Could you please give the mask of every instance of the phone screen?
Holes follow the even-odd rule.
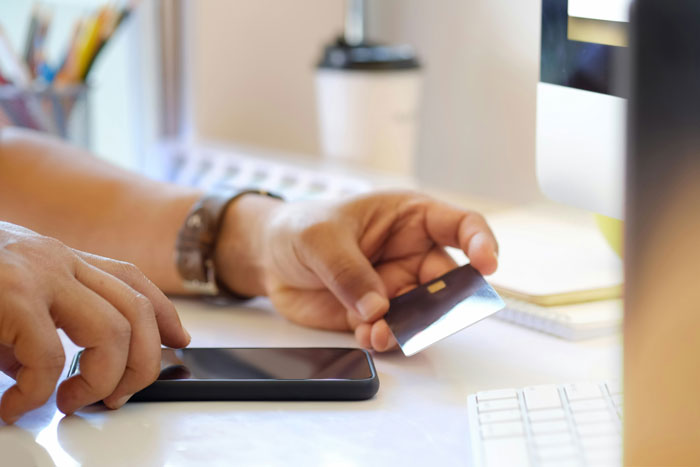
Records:
[[[247,379],[302,380],[354,380],[369,379],[374,376],[366,353],[360,349],[332,348],[187,348],[183,349],[163,349],[159,380],[225,380]]]

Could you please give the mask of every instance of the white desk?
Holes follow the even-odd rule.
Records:
[[[54,400],[21,419],[15,426],[0,426],[0,465],[37,465],[137,466],[146,465],[322,465],[345,466],[433,465],[438,466],[464,465],[468,462],[466,395],[484,389],[618,377],[621,367],[621,348],[618,336],[577,343],[572,343],[489,318],[409,359],[398,352],[374,355],[381,385],[376,398],[361,402],[230,402],[130,403],[116,412],[100,406],[89,407],[68,418],[56,410]],[[249,308],[218,308],[195,301],[179,300],[175,302],[196,346],[356,346],[351,335],[302,328],[286,321],[260,299]],[[12,383],[4,375],[0,381],[0,392]],[[68,342],[70,353],[76,349]]]

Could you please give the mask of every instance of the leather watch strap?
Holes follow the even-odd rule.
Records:
[[[217,279],[214,260],[214,253],[225,211],[230,204],[242,196],[249,194],[257,194],[281,199],[279,196],[265,191],[250,189],[232,192],[216,192],[205,195],[196,203],[188,214],[177,236],[175,258],[178,271],[183,280],[183,286],[187,291],[203,295],[214,296],[225,296],[245,301],[253,297],[243,296],[232,291]]]

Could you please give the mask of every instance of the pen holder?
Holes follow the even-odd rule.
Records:
[[[65,140],[88,149],[90,148],[91,121],[89,113],[88,96],[88,86],[84,85],[70,86],[59,88],[45,86],[28,88],[21,88],[11,85],[2,85],[0,89],[0,126],[7,125],[28,128],[52,134]]]

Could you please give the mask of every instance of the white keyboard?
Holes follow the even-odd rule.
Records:
[[[253,155],[240,150],[221,148],[215,146],[199,145],[191,146],[165,142],[151,152],[148,167],[144,167],[145,174],[153,178],[182,185],[193,186],[206,190],[225,188],[258,188],[279,194],[288,201],[295,201],[313,199],[337,199],[371,191],[372,184],[367,180],[340,172],[316,167],[304,167],[299,164],[281,161],[267,157]]]
[[[485,391],[470,395],[468,399],[468,410],[472,463],[473,467],[520,466],[544,467],[622,466],[622,395],[619,383],[615,382],[531,386],[520,389],[505,389]]]

